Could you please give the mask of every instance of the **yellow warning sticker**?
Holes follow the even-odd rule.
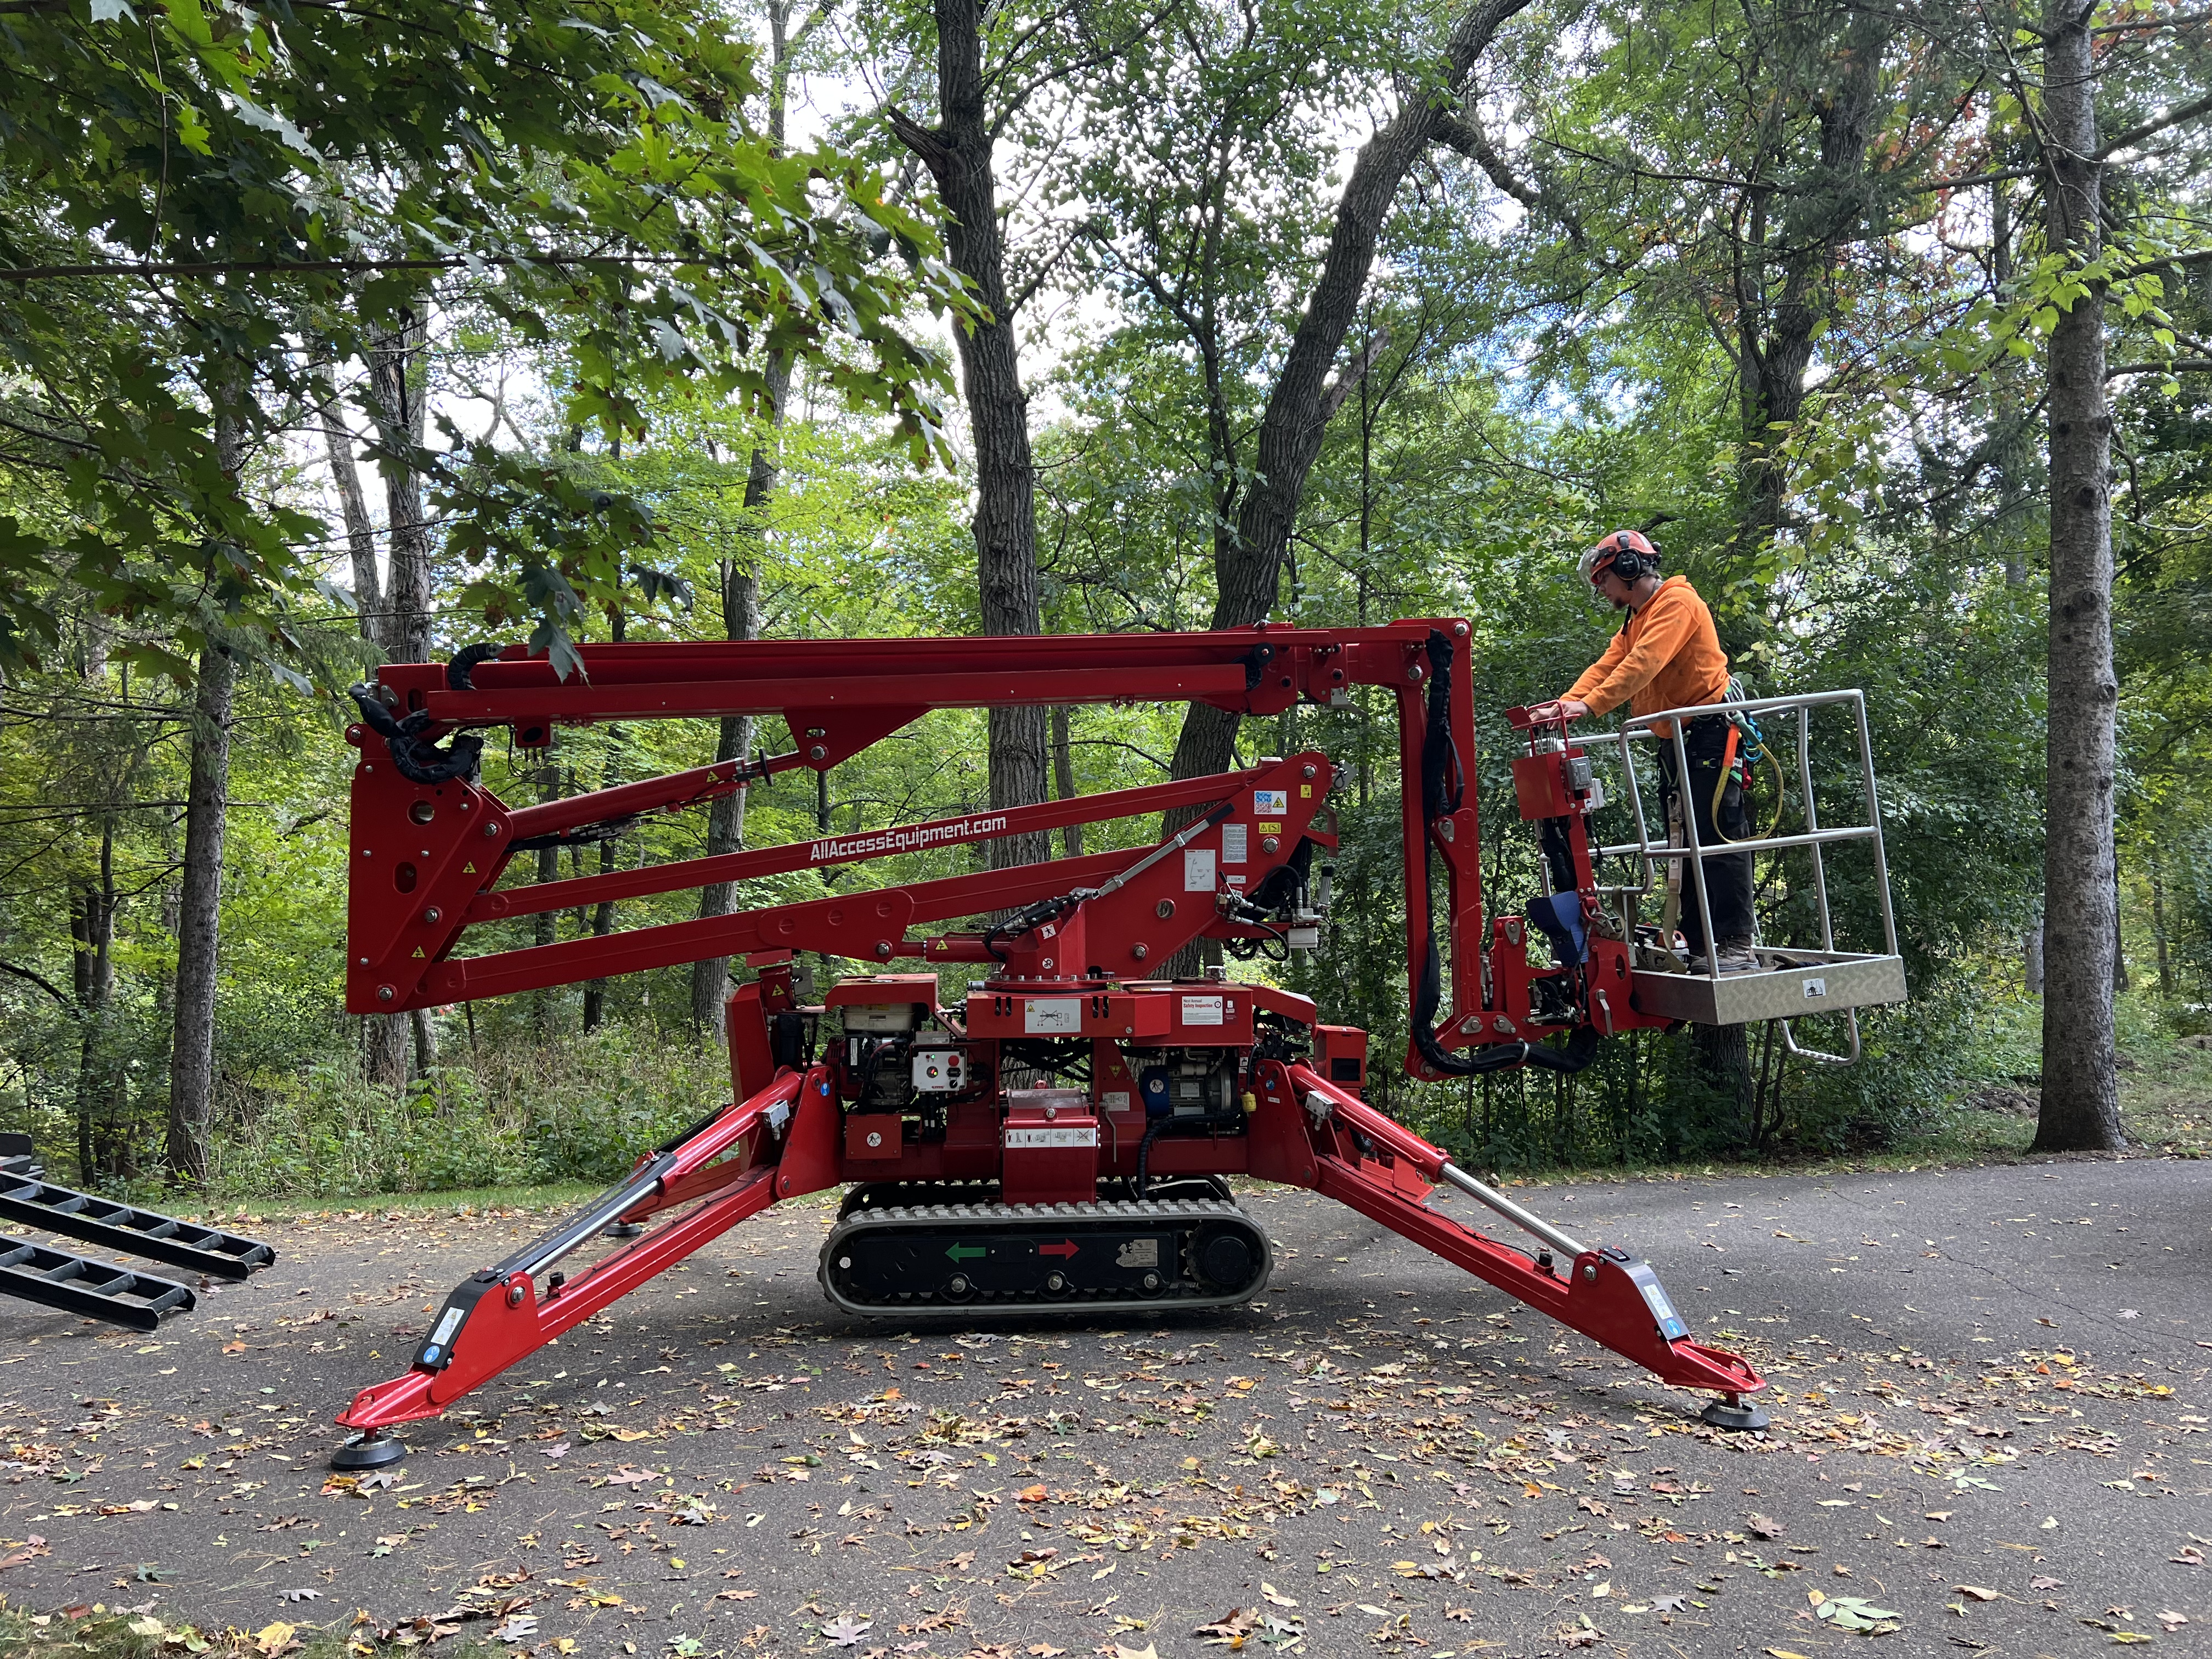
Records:
[[[418,945],[411,953],[413,958],[419,959],[423,957],[425,953],[422,948]]]

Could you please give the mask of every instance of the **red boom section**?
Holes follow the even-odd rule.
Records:
[[[1347,707],[1354,687],[1382,687],[1395,696],[1401,730],[1408,970],[1418,978],[1431,947],[1431,860],[1445,876],[1437,942],[1451,984],[1437,1041],[1451,1048],[1544,1036],[1518,1017],[1502,1030],[1484,1014],[1479,819],[1468,780],[1475,757],[1468,624],[1445,617],[1340,629],[1274,627],[1182,634],[975,639],[615,644],[580,647],[586,678],[563,684],[546,661],[514,647],[461,673],[434,664],[387,665],[379,680],[395,716],[419,719],[424,744],[473,726],[507,726],[522,744],[542,744],[559,722],[748,714],[784,720],[793,748],[744,768],[732,762],[543,805],[512,808],[471,781],[413,783],[385,756],[385,742],[362,726],[348,732],[363,753],[355,781],[346,1005],[356,1013],[397,1012],[763,949],[805,948],[876,962],[932,955],[904,927],[999,908],[1085,884],[1101,867],[1065,859],[1038,865],[1022,895],[1000,887],[912,889],[921,905],[905,914],[896,896],[872,915],[852,898],[701,923],[629,930],[585,946],[502,951],[459,962],[454,952],[469,925],[537,911],[1153,811],[1188,811],[1250,783],[1234,775],[856,836],[515,890],[495,887],[515,851],[620,824],[642,813],[693,805],[792,769],[827,769],[933,709],[1182,700],[1264,716],[1305,703]],[[1425,813],[1422,781],[1432,759],[1453,781],[1449,810]],[[1237,937],[1210,917],[1179,939],[1146,941],[1153,962],[1193,937]],[[1278,831],[1282,862],[1298,844],[1285,823]]]
[[[1583,959],[1534,968],[1520,918],[1497,917],[1485,938],[1468,626],[1447,618],[1349,629],[1256,628],[1184,635],[582,647],[585,678],[568,683],[523,653],[386,668],[356,728],[347,1006],[387,1012],[743,954],[762,971],[730,998],[728,1025],[737,1103],[640,1160],[630,1178],[562,1226],[453,1291],[405,1375],[362,1392],[339,1420],[369,1432],[430,1415],[775,1201],[844,1183],[1000,1183],[1005,1211],[1122,1183],[1245,1173],[1329,1195],[1675,1384],[1739,1395],[1764,1385],[1741,1360],[1695,1343],[1649,1267],[1615,1250],[1587,1249],[1449,1164],[1441,1151],[1364,1103],[1364,1034],[1320,1025],[1311,1001],[1271,986],[1155,979],[1178,950],[1198,938],[1312,947],[1327,902],[1307,890],[1314,853],[1336,845],[1327,803],[1339,773],[1321,751],[1266,759],[1243,771],[533,885],[498,885],[517,852],[623,834],[643,814],[695,805],[793,769],[828,769],[933,709],[1182,699],[1251,715],[1350,703],[1354,687],[1382,688],[1399,720],[1407,961],[1419,1024],[1407,1070],[1428,1077],[1465,1061],[1445,1050],[1527,1043],[1572,1028],[1581,1048],[1492,1051],[1483,1062],[1583,1064],[1599,1034],[1656,1022],[1635,1012],[1625,943],[1595,933]],[[471,926],[596,903],[1158,812],[1163,825],[1149,844],[479,956],[457,951]],[[505,726],[528,748],[562,722],[739,714],[781,718],[792,750],[514,810],[468,777],[469,753],[434,746],[473,727]],[[1564,825],[1575,884],[1595,914],[1577,750],[1535,744],[1515,769],[1522,814]],[[789,963],[799,949],[860,961],[995,963],[960,1010],[939,1008],[931,973],[846,981],[820,1009],[798,1007]],[[1543,1251],[1513,1249],[1422,1201],[1446,1181],[1550,1243]],[[1083,1088],[1011,1095],[1000,1065],[1055,1071],[1075,1059]],[[568,1279],[555,1266],[629,1222],[650,1227]],[[816,1020],[837,1014],[844,1033],[817,1063]],[[912,1066],[915,1092],[884,1091]]]

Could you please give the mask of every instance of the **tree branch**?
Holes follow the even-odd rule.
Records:
[[[896,106],[887,106],[884,112],[896,137],[921,161],[940,183],[952,160],[952,152],[945,142],[941,130],[923,126]]]
[[[74,1014],[76,1011],[76,1004],[41,975],[33,971],[4,961],[0,961],[0,970],[30,982],[47,993],[67,1012]]]
[[[2146,374],[2212,373],[2212,359],[2179,359],[2168,362],[2157,362],[2116,366],[2107,368],[2105,378],[2109,380],[2123,376]]]
[[[1323,392],[1322,398],[1322,419],[1325,422],[1332,419],[1345,400],[1364,379],[1392,343],[1391,331],[1386,327],[1378,329],[1364,350]]]
[[[2160,117],[2125,131],[2106,142],[2092,159],[2101,162],[2118,151],[2161,131],[2184,123],[2212,110],[2212,94],[2207,94]]]

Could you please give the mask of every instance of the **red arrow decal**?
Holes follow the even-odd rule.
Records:
[[[1079,1247],[1072,1241],[1064,1241],[1057,1244],[1045,1244],[1038,1247],[1038,1254],[1042,1255],[1056,1255],[1071,1259],[1078,1251]]]

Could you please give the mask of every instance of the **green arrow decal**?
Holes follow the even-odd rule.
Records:
[[[945,1253],[948,1258],[957,1261],[964,1258],[981,1258],[987,1254],[986,1247],[977,1244],[966,1245],[956,1243],[949,1247]]]

